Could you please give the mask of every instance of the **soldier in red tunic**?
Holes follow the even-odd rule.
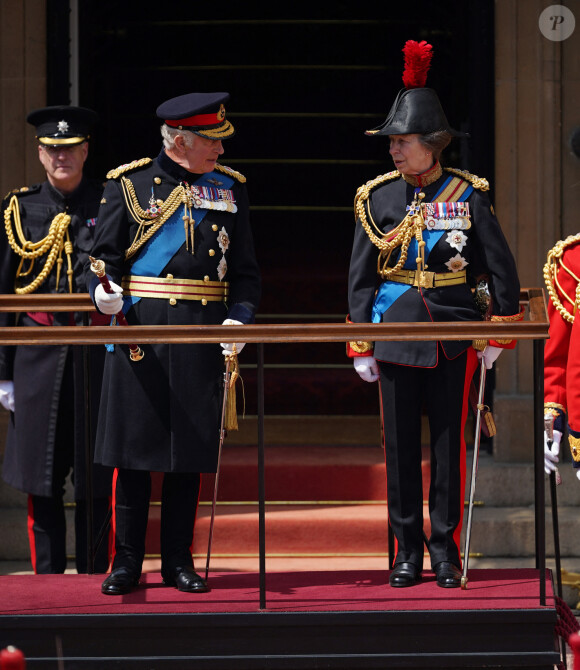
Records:
[[[567,423],[568,429],[568,437],[574,468],[580,468],[580,337],[578,333],[579,323],[575,318],[576,311],[580,297],[580,234],[559,241],[550,251],[544,269],[544,276],[549,294],[548,310],[550,323],[550,336],[545,345],[544,368],[544,415],[548,422],[544,442],[545,470],[547,474],[555,470],[559,460],[560,444]],[[553,433],[550,429],[550,419],[552,419]],[[577,476],[580,480],[580,470],[576,470]]]

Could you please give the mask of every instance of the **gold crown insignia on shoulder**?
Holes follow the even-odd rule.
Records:
[[[445,167],[444,170],[461,178],[471,183],[473,187],[479,190],[484,191],[489,191],[489,184],[488,180],[482,177],[479,177],[465,170],[458,169]]]
[[[215,169],[218,171],[228,175],[235,179],[241,183],[246,183],[246,177],[239,172],[227,166],[222,165],[216,162]]]
[[[152,158],[142,158],[120,166],[116,168],[109,171],[106,175],[107,179],[116,179],[120,176],[125,173],[144,166],[152,162]]]
[[[24,186],[20,188],[12,189],[5,195],[3,200],[9,199],[11,196],[16,195],[31,194],[37,192],[40,188],[41,184],[35,184],[31,186]]]

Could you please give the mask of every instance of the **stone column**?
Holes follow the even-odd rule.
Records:
[[[496,161],[494,187],[497,214],[516,258],[522,287],[543,287],[542,269],[549,249],[563,236],[579,230],[580,221],[571,214],[578,211],[580,192],[580,161],[569,153],[569,141],[572,125],[580,126],[578,63],[580,24],[570,38],[556,42],[543,36],[538,23],[541,12],[552,3],[545,0],[502,0],[495,3],[496,50],[495,55],[496,86],[495,145]],[[533,461],[532,390],[533,372],[532,343],[523,341],[513,352],[504,352],[498,362],[494,413],[499,428],[494,447],[496,459],[502,461]],[[580,23],[580,0],[567,0],[565,4]]]
[[[26,115],[31,109],[44,106],[46,98],[46,0],[0,0],[0,129],[0,198],[9,191],[45,179],[44,173],[38,159],[33,127],[26,123]]]

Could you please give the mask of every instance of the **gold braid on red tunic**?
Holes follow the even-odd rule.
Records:
[[[566,248],[580,241],[580,233],[559,241],[548,253],[546,262],[543,269],[544,280],[548,291],[551,302],[564,321],[573,324],[578,306],[580,302],[580,278],[563,262],[563,256]],[[564,289],[558,278],[559,270],[566,272],[576,283],[575,296],[569,296]],[[565,416],[566,408],[561,404],[553,402],[544,403],[544,414],[550,414],[556,417],[561,414]],[[580,438],[569,435],[568,439],[572,457],[575,462],[580,461]],[[565,307],[560,296],[572,306],[572,313]]]
[[[580,302],[580,278],[568,267],[563,262],[563,255],[566,248],[571,245],[580,241],[580,234],[577,234],[560,241],[548,252],[547,259],[543,269],[543,274],[545,282],[551,301],[555,308],[564,320],[570,323],[574,322],[575,313]],[[567,295],[558,279],[558,271],[560,268],[571,276],[576,281],[576,291],[573,297]],[[573,306],[573,310],[571,314],[563,304],[560,295]]]

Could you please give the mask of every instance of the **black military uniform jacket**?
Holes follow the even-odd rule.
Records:
[[[103,392],[96,447],[96,462],[117,467],[166,472],[210,472],[216,469],[224,360],[219,344],[143,345],[145,356],[140,362],[130,362],[126,345],[115,346],[113,352],[106,355]],[[223,173],[234,177],[233,194],[238,212],[210,209],[194,231],[194,253],[183,243],[159,274],[163,278],[204,280],[229,282],[228,302],[206,302],[192,300],[142,297],[125,315],[129,324],[184,325],[220,324],[228,317],[247,324],[253,321],[260,295],[260,279],[249,221],[245,177],[222,167]],[[104,261],[107,274],[117,284],[132,274],[132,266],[140,254],[126,260],[125,252],[133,243],[139,227],[129,211],[123,184],[133,190],[141,208],[147,210],[149,201],[164,203],[175,188],[184,183],[193,183],[199,175],[192,175],[174,162],[163,152],[153,161],[145,159],[111,172],[99,214],[100,225],[92,255]],[[223,251],[219,243],[224,229],[228,242]],[[94,280],[89,290],[94,291],[96,284]],[[223,260],[228,267],[223,275]]]
[[[10,419],[3,468],[3,477],[7,483],[25,492],[42,496],[53,496],[52,471],[59,404],[65,363],[69,350],[69,346],[0,346],[0,380],[14,380],[16,410]],[[3,214],[12,197],[16,195],[24,239],[35,243],[45,237],[56,214],[66,212],[72,217],[68,228],[72,245],[72,289],[75,293],[87,291],[83,267],[91,249],[103,187],[99,181],[84,178],[72,194],[64,196],[47,182],[9,193],[2,203]],[[70,408],[70,421],[74,422],[75,444],[75,494],[78,499],[84,497],[84,402],[82,379],[76,378],[75,383],[75,406]],[[68,325],[75,320],[80,323],[81,316],[64,313],[0,314],[0,325],[13,326]],[[21,259],[10,247],[5,227],[0,235],[0,293],[14,293],[16,272]],[[36,289],[34,293],[68,293],[67,261],[64,253],[58,286],[56,264],[44,282]],[[103,353],[95,347],[91,349],[92,367],[92,398],[97,404],[100,392],[100,367],[97,359]],[[96,495],[107,495],[110,491],[110,476],[97,469],[94,481]],[[44,266],[46,254],[35,261],[32,272],[18,281],[24,286],[34,281]],[[23,268],[30,267],[27,260]],[[74,351],[80,356],[80,348]]]
[[[493,314],[500,316],[519,315],[519,282],[514,260],[487,196],[480,188],[487,188],[486,182],[464,172],[466,180],[473,181],[473,189],[465,200],[469,207],[470,228],[459,231],[446,230],[427,255],[426,262],[428,272],[447,273],[463,270],[467,273],[467,283],[434,288],[418,288],[414,286],[391,286],[396,296],[379,318],[383,322],[427,322],[481,320],[482,316],[475,305],[472,290],[479,276],[486,275],[493,302]],[[372,322],[374,297],[381,284],[381,278],[377,273],[378,251],[358,218],[356,224],[349,276],[349,315],[352,322]],[[375,180],[364,205],[367,219],[373,221],[379,231],[386,234],[401,223],[414,199],[416,187],[406,181],[396,171]],[[378,360],[413,366],[432,367],[437,364],[437,342],[391,342],[377,341],[367,355],[374,355]],[[425,196],[423,203],[431,203],[450,175],[445,169],[441,176],[421,189]],[[454,358],[471,345],[471,341],[440,342],[447,358]],[[415,255],[410,250],[406,267],[415,268]],[[398,253],[394,253],[388,265],[394,265],[398,258]]]

